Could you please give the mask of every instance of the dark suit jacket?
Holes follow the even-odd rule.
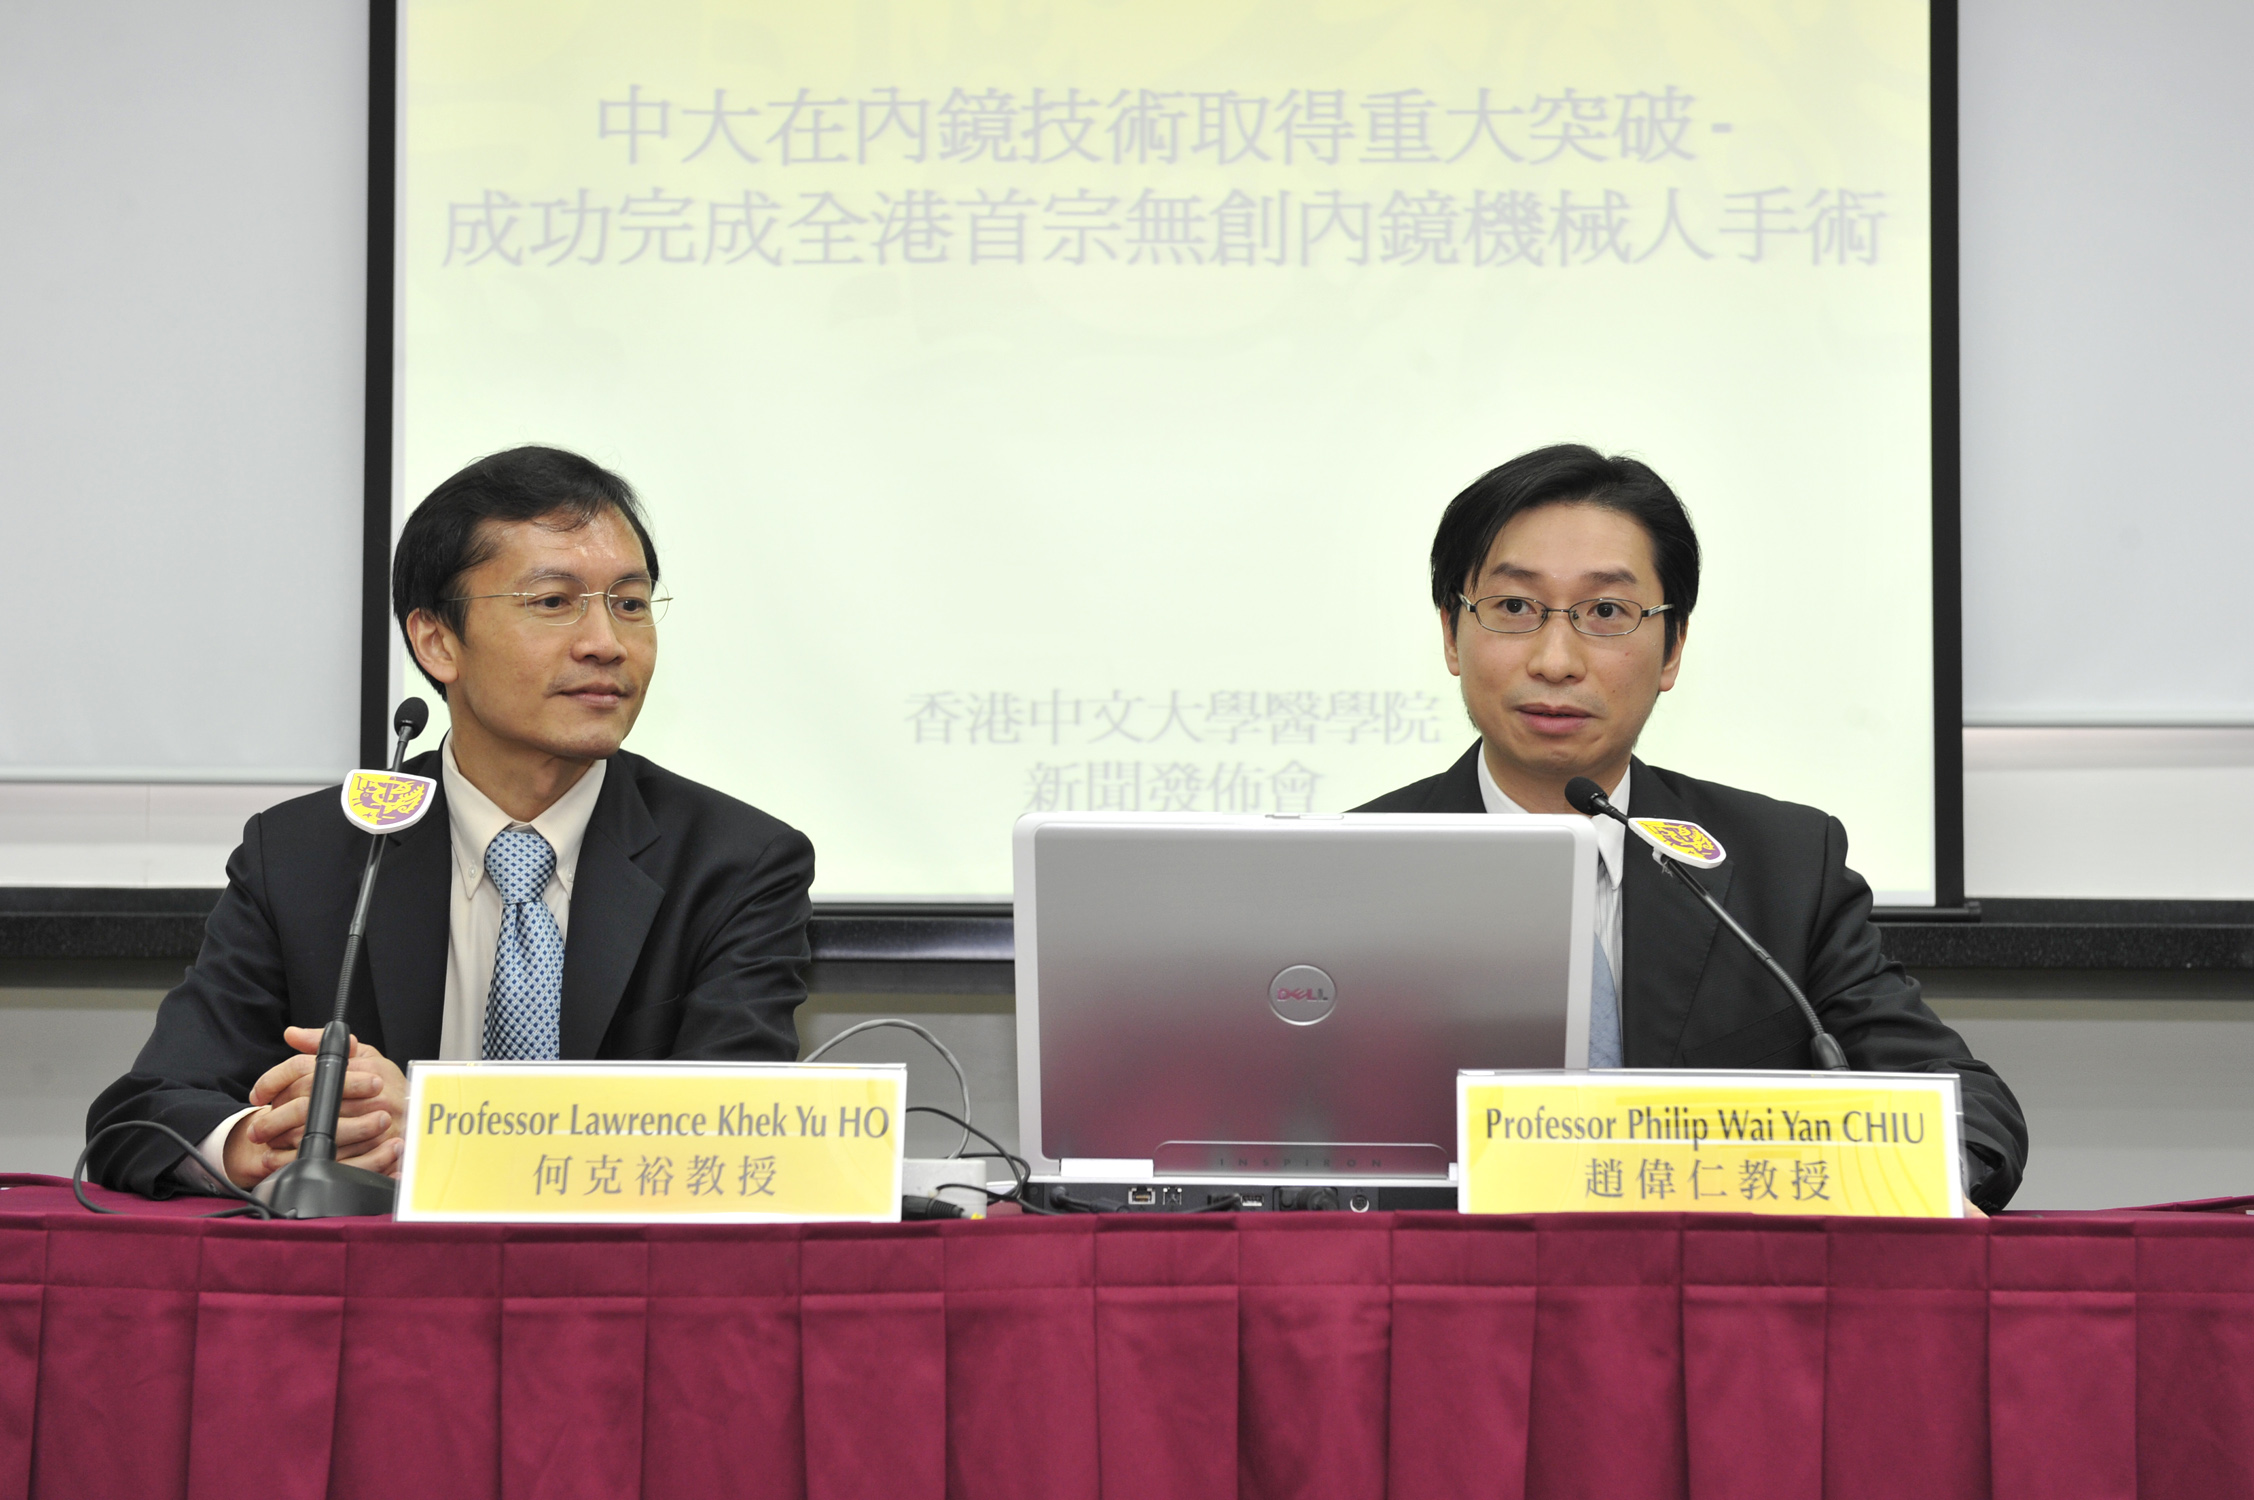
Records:
[[[561,998],[562,1058],[792,1060],[798,1050],[792,1013],[803,1000],[813,849],[806,836],[758,810],[623,751],[610,758],[575,868]],[[209,920],[198,959],[160,1005],[153,1033],[130,1071],[92,1104],[88,1132],[122,1120],[160,1120],[197,1142],[244,1104],[259,1075],[288,1056],[283,1027],[327,1024],[368,841],[344,819],[334,788],[282,803],[251,818],[228,864],[228,885]],[[453,852],[441,780],[436,803],[416,826],[390,837],[347,1010],[355,1035],[401,1065],[439,1055],[447,961]],[[130,1131],[105,1141],[89,1163],[92,1176],[114,1188],[165,1196],[181,1149],[154,1131]],[[438,778],[436,751],[410,761],[409,771]]]
[[[1630,813],[1696,822],[1717,836],[1729,858],[1700,880],[1798,982],[1857,1070],[1959,1073],[1966,1142],[1990,1170],[1970,1194],[1984,1207],[2001,1207],[2019,1184],[2028,1145],[2024,1116],[2009,1088],[1924,1004],[1918,982],[1882,953],[1869,917],[1873,898],[1865,881],[1845,865],[1847,838],[1839,821],[1817,810],[1634,763],[1630,783]],[[1621,1006],[1627,1067],[1804,1069],[1813,1066],[1804,1016],[1776,982],[1690,893],[1676,887],[1630,839],[1623,881]],[[1475,745],[1451,768],[1355,809],[1366,812],[1483,813]]]

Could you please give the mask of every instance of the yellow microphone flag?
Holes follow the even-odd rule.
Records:
[[[349,820],[365,831],[380,834],[400,832],[418,822],[432,805],[435,782],[432,778],[385,771],[355,770],[341,788],[342,809]]]
[[[1719,842],[1701,826],[1691,822],[1654,818],[1630,817],[1629,826],[1664,856],[1704,868],[1711,868],[1723,863],[1727,855]]]

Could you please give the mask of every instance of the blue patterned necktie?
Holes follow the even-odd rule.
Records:
[[[560,1053],[560,1000],[564,942],[554,916],[541,898],[555,869],[555,852],[539,832],[530,828],[507,828],[494,837],[485,854],[485,869],[502,898],[503,909],[485,1018],[482,1055],[489,1060],[556,1060]]]
[[[1617,1068],[1623,1066],[1624,1038],[1615,978],[1601,940],[1594,941],[1594,956],[1589,1017],[1588,1066],[1592,1068]]]

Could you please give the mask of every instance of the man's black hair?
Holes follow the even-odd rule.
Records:
[[[462,576],[491,558],[496,546],[488,523],[539,521],[569,531],[591,523],[608,508],[622,515],[641,545],[651,583],[659,581],[659,560],[633,488],[620,476],[579,455],[551,447],[523,446],[478,459],[438,485],[407,519],[395,551],[392,579],[393,608],[405,639],[408,618],[418,608],[432,614],[460,636],[465,631],[467,612],[459,597]],[[443,698],[446,687],[430,679]]]
[[[1485,563],[1496,536],[1513,517],[1546,505],[1581,503],[1612,509],[1637,521],[1649,537],[1663,600],[1674,607],[1659,617],[1665,628],[1664,649],[1670,657],[1696,603],[1700,567],[1700,549],[1688,514],[1675,492],[1647,465],[1630,457],[1605,456],[1582,444],[1558,444],[1521,455],[1487,472],[1456,496],[1443,515],[1430,552],[1432,600],[1455,627],[1472,577]]]

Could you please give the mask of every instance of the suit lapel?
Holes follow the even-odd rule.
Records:
[[[1478,758],[1483,748],[1483,741],[1475,740],[1470,748],[1445,772],[1438,778],[1423,810],[1436,813],[1483,813],[1487,810],[1478,779]]]
[[[441,783],[429,812],[411,829],[391,837],[367,920],[366,953],[386,1055],[401,1066],[412,1060],[437,1058],[440,1054],[450,919],[451,839]],[[419,774],[437,774],[417,768]]]
[[[666,891],[633,861],[660,837],[633,776],[633,757],[622,753],[612,759],[587,830],[574,876],[561,991],[561,1051],[564,1059],[595,1058],[639,958],[645,937]]]
[[[1639,1067],[1668,1066],[1675,1063],[1720,924],[1702,902],[1657,867],[1649,846],[1631,832],[1626,839],[1623,879],[1623,969],[1621,996],[1626,1065]],[[1639,761],[1633,761],[1629,812],[1631,816],[1687,819],[1687,810],[1656,773]],[[1728,864],[1698,877],[1718,901],[1726,901],[1733,868]]]

